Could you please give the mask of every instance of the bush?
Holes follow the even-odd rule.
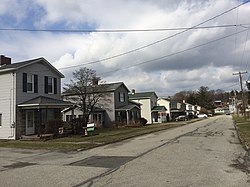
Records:
[[[52,119],[54,120],[49,120],[45,125],[46,134],[47,133],[57,134],[58,133],[58,129],[61,127],[63,127],[63,123],[64,124],[62,120],[60,119]]]
[[[139,121],[140,124],[144,126],[147,124],[147,120],[144,118],[140,118]]]

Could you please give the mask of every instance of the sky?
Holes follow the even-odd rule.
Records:
[[[46,59],[62,73],[66,76],[62,81],[62,86],[72,78],[72,72],[82,67],[86,67],[95,70],[105,83],[124,82],[130,91],[134,89],[139,92],[155,91],[159,97],[170,96],[181,91],[197,90],[202,86],[207,86],[211,90],[221,89],[225,91],[240,90],[239,77],[232,73],[248,71],[243,77],[244,82],[249,79],[250,71],[250,39],[249,29],[250,3],[234,8],[246,1],[238,0],[138,0],[111,0],[107,1],[101,0],[0,0],[0,54],[12,58],[12,63],[42,57]],[[30,31],[20,31],[24,29]]]

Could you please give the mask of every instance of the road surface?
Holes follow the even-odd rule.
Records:
[[[230,116],[221,116],[207,119],[170,130],[155,133],[100,147],[85,151],[70,153],[65,153],[37,150],[24,150],[4,148],[0,148],[0,186],[9,187],[16,186],[20,187],[39,186],[70,186],[74,187],[83,186],[105,186],[109,187],[126,186],[155,186],[171,187],[190,186],[199,187],[203,186],[222,187],[250,187],[249,178],[247,171],[248,168],[244,165],[244,157],[246,153],[239,141]]]

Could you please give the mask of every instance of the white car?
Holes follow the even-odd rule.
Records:
[[[200,118],[207,118],[208,117],[207,114],[198,114],[197,117]]]

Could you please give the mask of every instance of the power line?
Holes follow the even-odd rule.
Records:
[[[249,24],[228,24],[224,25],[216,25],[212,26],[194,27],[196,28],[191,27],[187,27],[171,28],[161,28],[143,29],[79,29],[75,30],[59,29],[38,29],[20,28],[0,28],[0,31],[8,31],[27,32],[55,32],[74,33],[116,33],[135,32],[150,32],[169,31],[183,30],[206,29],[220,28],[237,27],[244,27],[248,25]]]
[[[218,38],[214,40],[201,44],[185,49],[177,52],[166,55],[156,58],[146,61],[141,62],[133,65],[121,68],[117,68],[117,69],[111,71],[105,72],[98,74],[101,75],[106,74],[127,69],[138,66],[148,63],[153,62],[159,60],[160,60],[173,56],[189,51],[194,49],[197,48],[207,45],[208,45],[215,42],[228,38],[240,33],[247,31],[249,29],[245,29],[241,31],[238,31],[238,32],[219,38]]]
[[[145,45],[119,54],[105,58],[99,60],[93,61],[86,63],[78,65],[65,67],[66,68],[59,68],[60,70],[65,69],[67,69],[77,67],[84,65],[86,65],[98,63],[100,62],[110,60],[119,57],[135,52],[152,46],[162,42],[179,35],[184,33],[201,25],[219,17],[231,11],[236,9],[245,4],[250,2],[250,0],[247,1],[242,3],[234,7],[219,14],[200,23],[182,31],[181,31],[169,36],[156,41]]]

